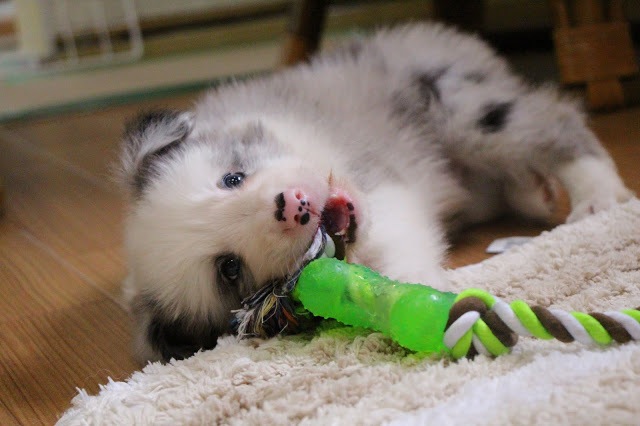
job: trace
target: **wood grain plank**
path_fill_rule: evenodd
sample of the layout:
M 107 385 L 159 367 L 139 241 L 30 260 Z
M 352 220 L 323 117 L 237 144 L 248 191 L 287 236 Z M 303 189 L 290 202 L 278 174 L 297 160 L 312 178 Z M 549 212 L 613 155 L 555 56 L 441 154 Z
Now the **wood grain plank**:
M 117 195 L 97 186 L 93 182 L 80 174 L 65 168 L 47 156 L 29 147 L 22 146 L 20 140 L 15 140 L 8 134 L 0 130 L 0 146 L 4 152 L 0 159 L 0 172 L 4 179 L 7 192 L 7 210 L 9 215 L 34 235 L 55 250 L 77 256 L 89 250 L 121 245 L 120 230 L 123 214 L 121 200 Z
M 111 167 L 117 156 L 116 152 L 124 122 L 141 110 L 153 108 L 185 108 L 191 103 L 191 96 L 179 96 L 162 101 L 145 102 L 98 112 L 73 114 L 61 119 L 45 119 L 15 123 L 0 129 L 0 146 L 4 150 L 0 160 L 0 172 L 7 189 L 8 215 L 23 226 L 36 238 L 49 248 L 58 260 L 108 294 L 114 300 L 120 300 L 120 282 L 125 274 L 121 251 L 121 227 L 124 211 L 122 198 L 110 177 Z
M 123 252 L 121 246 L 117 246 L 88 252 L 74 259 L 70 259 L 70 264 L 77 268 L 85 277 L 93 282 L 113 300 L 124 306 L 122 299 L 121 283 L 126 274 L 126 269 Z
M 621 110 L 614 113 L 594 115 L 590 121 L 591 127 L 611 154 L 615 161 L 619 171 L 627 186 L 638 194 L 640 194 L 640 124 L 640 108 L 635 108 Z
M 64 166 L 84 171 L 114 191 L 118 191 L 112 180 L 112 166 L 116 160 L 119 142 L 126 122 L 141 111 L 160 108 L 185 109 L 190 107 L 195 96 L 191 94 L 165 99 L 143 102 L 91 112 L 85 112 L 67 115 L 62 119 L 54 117 L 28 121 L 22 121 L 4 125 L 5 131 L 10 132 L 23 144 L 27 144 L 33 149 L 38 149 L 56 159 Z
M 0 225 L 0 289 L 2 293 L 0 300 L 0 324 L 42 313 L 67 308 L 74 305 L 103 298 L 103 294 L 61 264 L 45 250 L 34 243 L 25 231 L 12 222 L 2 221 Z
M 6 203 L 7 217 L 22 228 L 62 263 L 79 275 L 92 282 L 95 287 L 113 292 L 114 284 L 113 280 L 104 280 L 100 274 L 94 274 L 105 265 L 87 264 L 92 260 L 89 254 L 121 247 L 121 227 L 123 215 L 123 207 L 121 198 L 113 192 L 97 185 L 94 180 L 67 168 L 36 149 L 20 146 L 17 141 L 2 139 L 3 134 L 0 130 L 0 147 L 4 153 L 0 157 L 0 172 L 6 185 Z
M 0 387 L 3 404 L 0 408 L 0 419 L 15 419 L 22 424 L 52 424 L 69 406 L 71 399 L 77 394 L 76 387 L 83 388 L 92 393 L 98 392 L 100 384 L 106 383 L 109 376 L 115 380 L 123 380 L 140 367 L 130 356 L 128 322 L 126 316 L 120 307 L 107 298 L 98 301 L 81 304 L 54 312 L 40 314 L 6 323 L 0 324 L 0 344 L 4 349 L 0 353 Z

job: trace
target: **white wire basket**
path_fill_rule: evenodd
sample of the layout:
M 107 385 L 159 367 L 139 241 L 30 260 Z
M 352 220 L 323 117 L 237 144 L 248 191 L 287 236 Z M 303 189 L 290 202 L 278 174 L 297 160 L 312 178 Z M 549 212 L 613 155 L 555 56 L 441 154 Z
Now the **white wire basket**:
M 18 32 L 18 50 L 0 55 L 0 75 L 5 76 L 28 72 L 39 73 L 62 72 L 86 68 L 98 67 L 135 61 L 141 58 L 144 52 L 144 45 L 138 17 L 133 0 L 15 0 Z M 82 49 L 78 46 L 88 39 L 96 41 L 90 49 Z M 113 40 L 116 35 L 118 40 L 117 49 Z

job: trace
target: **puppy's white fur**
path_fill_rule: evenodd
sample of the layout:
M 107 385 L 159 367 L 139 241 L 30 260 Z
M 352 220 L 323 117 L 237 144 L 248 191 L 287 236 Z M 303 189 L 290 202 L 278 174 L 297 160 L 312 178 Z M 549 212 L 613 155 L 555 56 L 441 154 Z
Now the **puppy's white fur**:
M 191 113 L 158 113 L 130 126 L 124 139 L 122 177 L 132 197 L 124 239 L 130 272 L 124 283 L 138 327 L 138 348 L 142 357 L 151 359 L 187 356 L 197 348 L 215 346 L 215 334 L 224 332 L 240 300 L 270 281 L 296 270 L 322 219 L 314 215 L 305 226 L 285 225 L 274 217 L 276 196 L 289 188 L 301 189 L 318 206 L 325 206 L 336 190 L 352 199 L 357 217 L 357 241 L 347 246 L 347 260 L 368 266 L 395 279 L 446 288 L 441 266 L 446 250 L 445 233 L 453 227 L 483 221 L 509 210 L 540 219 L 553 211 L 556 179 L 567 188 L 573 207 L 571 221 L 632 196 L 616 173 L 613 162 L 589 129 L 577 107 L 550 88 L 532 88 L 510 72 L 506 63 L 481 41 L 443 26 L 424 24 L 381 31 L 304 65 L 269 76 L 226 86 L 206 94 Z M 230 283 L 220 279 L 219 259 L 231 254 L 242 261 L 241 278 Z M 220 184 L 224 175 L 241 171 L 246 178 L 239 188 L 227 188 Z

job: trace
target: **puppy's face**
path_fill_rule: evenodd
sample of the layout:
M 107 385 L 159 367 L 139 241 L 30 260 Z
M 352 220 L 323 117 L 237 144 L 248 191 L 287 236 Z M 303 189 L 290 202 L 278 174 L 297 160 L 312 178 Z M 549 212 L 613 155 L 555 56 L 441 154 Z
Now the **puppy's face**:
M 233 310 L 241 307 L 241 301 L 272 280 L 287 276 L 300 267 L 305 254 L 322 229 L 337 235 L 346 243 L 354 243 L 359 214 L 358 204 L 347 190 L 336 184 L 330 172 L 303 161 L 261 123 L 256 121 L 224 126 L 214 131 L 200 131 L 190 114 L 162 111 L 145 115 L 129 125 L 125 134 L 122 161 L 122 175 L 131 195 L 131 204 L 126 227 L 125 242 L 130 272 L 124 284 L 131 298 L 132 311 L 139 329 L 137 346 L 143 358 L 152 359 L 184 358 L 201 348 L 214 348 L 217 336 L 229 330 Z

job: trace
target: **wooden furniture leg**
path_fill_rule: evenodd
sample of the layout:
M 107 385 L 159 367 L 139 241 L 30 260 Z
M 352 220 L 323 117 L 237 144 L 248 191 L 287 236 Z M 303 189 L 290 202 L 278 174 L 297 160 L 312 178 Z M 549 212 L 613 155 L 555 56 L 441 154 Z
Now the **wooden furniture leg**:
M 588 105 L 592 109 L 600 109 L 620 107 L 625 103 L 620 78 L 630 76 L 639 73 L 636 62 L 628 24 L 624 18 L 621 0 L 549 0 L 554 22 L 554 43 L 562 84 L 586 84 Z
M 5 211 L 5 189 L 3 185 L 1 178 L 0 180 L 0 217 L 3 216 L 3 215 Z
M 288 66 L 303 61 L 307 61 L 318 48 L 324 26 L 329 0 L 296 0 L 293 3 L 289 28 L 289 33 L 285 44 L 283 58 L 283 65 Z

